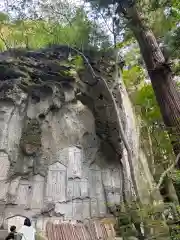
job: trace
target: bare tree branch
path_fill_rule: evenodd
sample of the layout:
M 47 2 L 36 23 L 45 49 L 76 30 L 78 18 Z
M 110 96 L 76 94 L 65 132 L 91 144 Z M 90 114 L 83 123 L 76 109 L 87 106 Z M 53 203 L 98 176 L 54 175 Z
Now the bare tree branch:
M 180 158 L 180 153 L 179 153 L 176 158 L 175 162 L 166 170 L 163 172 L 156 187 L 155 186 L 155 190 L 159 190 L 163 182 L 165 176 L 170 172 L 171 172 L 178 162 Z

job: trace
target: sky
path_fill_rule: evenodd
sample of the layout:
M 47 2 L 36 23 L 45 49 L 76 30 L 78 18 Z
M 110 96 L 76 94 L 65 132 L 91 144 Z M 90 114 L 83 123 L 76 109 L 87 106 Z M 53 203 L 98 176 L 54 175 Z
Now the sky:
M 98 21 L 99 25 L 101 26 L 110 37 L 111 40 L 112 38 L 112 34 L 110 30 L 108 29 L 111 29 L 111 23 L 107 21 L 106 23 L 103 18 L 98 18 L 98 20 L 96 18 L 96 22 Z M 83 6 L 87 12 L 90 8 L 90 4 L 84 4 L 84 1 L 82 0 L 60 0 L 62 2 L 67 3 L 67 2 L 73 5 L 79 6 Z M 9 4 L 16 3 L 18 7 L 21 4 L 19 3 L 23 1 L 21 0 L 0 0 L 0 11 L 3 11 L 6 7 L 7 1 L 8 3 Z M 42 1 L 43 3 L 46 2 L 56 2 L 59 0 L 31 0 L 35 5 L 37 3 L 35 2 Z M 12 10 L 10 13 L 12 17 L 14 17 L 16 16 L 15 13 L 14 14 Z M 32 4 L 28 5 L 31 7 L 34 5 Z M 90 17 L 92 16 L 88 15 L 89 18 L 92 18 Z M 30 1 L 30 0 L 26 0 L 27 2 Z M 26 15 L 28 15 L 27 13 Z M 107 25 L 108 23 L 108 27 Z

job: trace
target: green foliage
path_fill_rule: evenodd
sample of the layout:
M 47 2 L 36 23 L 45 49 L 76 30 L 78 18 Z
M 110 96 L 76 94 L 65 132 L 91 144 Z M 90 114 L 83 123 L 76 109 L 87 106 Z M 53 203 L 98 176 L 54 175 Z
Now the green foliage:
M 72 63 L 76 70 L 77 71 L 84 69 L 84 63 L 83 58 L 79 55 L 78 55 L 74 57 L 71 62 L 72 62 Z
M 139 237 L 140 235 L 140 224 L 142 224 L 143 222 L 144 230 L 144 234 L 146 237 L 146 239 L 169 239 L 169 229 L 166 223 L 162 217 L 162 213 L 163 213 L 165 209 L 169 209 L 169 205 L 163 206 L 164 205 L 160 203 L 152 204 L 145 204 L 140 207 L 137 203 L 128 203 L 128 205 L 123 206 L 125 207 L 120 206 L 119 209 L 117 216 L 117 221 L 115 227 L 117 234 L 125 239 L 129 239 L 127 237 L 133 236 L 138 238 L 139 239 L 144 239 Z M 171 211 L 173 215 L 174 214 L 172 209 Z M 147 230 L 151 228 L 151 231 Z
M 123 70 L 123 79 L 126 86 L 129 90 L 132 89 L 130 90 L 134 89 L 133 90 L 142 82 L 143 79 L 144 81 L 144 74 L 143 70 L 140 66 L 136 65 L 132 67 L 131 67 L 128 69 Z
M 0 24 L 9 22 L 9 16 L 6 14 L 2 12 L 0 12 Z
M 179 28 L 175 28 L 168 34 L 170 35 L 165 35 L 164 40 L 164 41 L 168 48 L 170 53 L 173 58 L 178 58 L 179 60 L 180 48 L 180 28 L 178 27 Z
M 43 17 L 25 17 L 14 19 L 3 13 L 0 14 L 0 50 L 2 51 L 7 48 L 16 47 L 39 48 L 44 47 L 50 44 L 65 44 L 82 50 L 90 48 L 107 50 L 110 45 L 108 34 L 103 31 L 85 12 L 82 8 L 73 7 L 68 4 L 57 0 L 41 5 L 39 10 Z M 135 41 L 131 31 L 127 28 L 129 23 L 126 19 L 122 20 L 116 15 L 117 19 L 116 27 L 123 28 L 123 41 L 116 44 L 117 48 L 125 52 L 124 57 L 126 64 L 126 68 L 124 68 L 122 75 L 136 112 L 141 118 L 141 131 L 142 135 L 141 144 L 144 148 L 146 153 L 149 158 L 154 158 L 154 165 L 155 171 L 154 175 L 157 181 L 163 170 L 168 167 L 173 157 L 172 148 L 167 131 L 165 131 L 164 126 L 158 105 L 151 85 L 144 81 L 148 78 L 144 68 L 140 51 Z M 155 0 L 139 0 L 135 1 L 117 0 L 89 0 L 94 8 L 109 17 L 113 19 L 117 8 L 121 3 L 122 10 L 127 8 L 128 4 L 133 4 L 136 2 L 137 6 L 144 14 L 144 19 L 145 25 L 151 27 L 159 42 L 164 43 L 173 57 L 179 58 L 180 48 L 180 31 L 176 24 L 179 22 L 180 3 L 176 0 L 172 0 L 169 6 L 168 1 L 164 0 L 159 1 Z M 133 235 L 132 219 L 141 220 L 148 218 L 150 224 L 158 226 L 158 221 L 150 219 L 156 211 L 146 206 L 145 209 L 138 210 L 133 212 L 128 209 L 128 212 L 122 213 L 118 220 L 124 228 L 123 233 L 125 237 L 128 234 Z M 36 122 L 31 122 L 22 133 L 21 145 L 40 145 L 40 136 L 39 127 Z M 84 62 L 81 56 L 79 55 L 70 59 L 68 63 L 71 67 L 70 71 L 63 73 L 75 76 L 79 70 L 84 69 Z M 179 61 L 173 66 L 176 72 L 180 72 Z M 179 182 L 179 172 L 176 172 L 173 180 Z M 172 234 L 174 238 L 177 237 Z
M 171 233 L 171 240 L 179 240 L 180 238 L 180 227 L 178 225 L 174 224 L 171 228 L 170 235 Z
M 144 86 L 136 92 L 134 99 L 134 103 L 135 105 L 140 107 L 143 120 L 151 124 L 153 123 L 162 121 L 161 114 L 155 98 L 153 90 L 151 85 L 149 84 L 144 84 Z
M 155 173 L 154 177 L 158 180 L 160 175 L 163 170 L 163 165 L 165 169 L 172 158 L 172 147 L 167 132 L 165 129 L 161 115 L 160 110 L 155 97 L 153 89 L 150 83 L 145 82 L 146 77 L 146 73 L 142 65 L 138 65 L 140 53 L 135 44 L 127 51 L 124 57 L 128 66 L 128 67 L 123 70 L 122 74 L 124 82 L 128 91 L 136 112 L 141 118 L 141 131 L 142 135 L 141 142 L 142 146 L 150 159 L 153 151 L 153 156 L 155 163 Z M 150 150 L 150 145 L 152 145 L 152 152 Z
M 35 240 L 45 240 L 48 239 L 41 234 L 43 233 L 37 232 L 36 232 L 35 236 Z
M 176 183 L 180 183 L 180 170 L 175 170 L 173 173 L 172 177 L 173 179 Z
M 75 14 L 70 18 L 68 23 L 64 24 L 59 22 L 45 20 L 21 19 L 10 21 L 6 21 L 8 20 L 8 16 L 4 14 L 0 15 L 0 28 L 1 32 L 0 49 L 5 51 L 5 48 L 13 48 L 20 47 L 35 48 L 39 48 L 44 47 L 50 44 L 63 44 L 75 47 L 81 49 L 98 48 L 106 42 L 108 45 L 108 38 L 103 31 L 99 31 L 97 25 L 90 21 L 84 11 L 78 8 Z
M 139 50 L 136 45 L 132 45 L 128 50 L 127 48 L 124 58 L 126 62 L 127 67 L 124 68 L 122 74 L 125 84 L 132 102 L 135 108 L 136 113 L 140 116 L 141 120 L 141 146 L 144 148 L 148 158 L 149 158 L 149 165 L 153 164 L 153 173 L 156 180 L 158 181 L 162 171 L 168 167 L 171 162 L 173 154 L 171 143 L 167 132 L 165 129 L 158 104 L 157 103 L 152 86 L 147 80 L 146 82 L 147 74 L 144 70 L 143 65 L 138 64 L 140 55 Z M 151 161 L 152 157 L 154 159 L 152 163 Z

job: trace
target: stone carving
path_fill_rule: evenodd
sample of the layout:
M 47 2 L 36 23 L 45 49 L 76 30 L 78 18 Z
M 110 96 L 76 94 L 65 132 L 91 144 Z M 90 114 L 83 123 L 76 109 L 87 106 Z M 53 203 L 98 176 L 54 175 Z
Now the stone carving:
M 111 207 L 115 205 L 119 205 L 121 201 L 121 197 L 120 194 L 119 194 L 122 189 L 121 183 L 120 172 L 118 168 L 116 169 L 109 169 L 108 173 L 109 177 L 109 182 L 106 181 L 106 183 L 105 190 L 107 194 L 107 198 L 109 202 L 109 206 Z
M 17 195 L 18 188 L 20 180 L 21 177 L 18 177 L 13 180 L 11 182 L 8 189 L 8 203 L 15 203 Z
M 123 200 L 122 195 L 118 192 L 114 192 L 114 197 L 113 195 L 114 199 L 114 204 L 119 205 Z
M 9 169 L 10 163 L 8 158 L 8 154 L 4 153 L 5 152 L 0 152 L 0 181 L 3 181 L 7 179 L 7 174 Z
M 92 198 L 91 201 L 90 210 L 91 208 L 91 217 L 99 217 L 99 215 L 98 202 L 96 198 Z
M 115 204 L 119 205 L 122 200 L 122 195 L 120 195 L 120 193 L 122 190 L 122 180 L 119 169 L 112 169 L 112 190 L 114 194 L 113 199 L 114 197 L 114 204 Z
M 7 176 L 10 164 L 9 162 L 8 155 L 6 153 L 2 152 L 0 152 L 0 190 L 1 188 L 0 195 L 0 200 L 2 201 L 6 201 L 7 197 L 6 194 L 7 196 L 8 187 L 9 183 L 6 182 L 7 178 Z
M 106 216 L 107 212 L 107 208 L 105 199 L 101 199 L 103 200 L 98 200 L 98 205 L 100 217 L 102 217 Z
M 7 195 L 8 187 L 8 183 L 4 182 L 6 181 L 1 181 L 0 184 L 0 190 L 1 188 L 0 195 L 0 201 L 6 202 L 7 200 Z
M 122 192 L 122 183 L 121 178 L 120 171 L 117 167 L 117 169 L 109 169 L 103 170 L 102 175 L 102 177 L 104 185 L 104 189 L 106 194 L 107 200 L 109 204 L 110 207 L 115 206 L 113 205 L 118 204 L 119 205 L 122 200 L 122 195 L 119 193 Z
M 119 187 L 120 189 L 121 183 L 120 171 L 117 169 L 112 169 L 112 184 L 111 184 L 113 188 L 118 188 Z
M 89 197 L 89 184 L 87 179 L 81 179 L 80 184 L 80 189 L 81 193 L 80 194 L 81 198 L 84 198 Z
M 114 194 L 112 191 L 106 191 L 106 195 L 108 207 L 110 208 L 114 207 L 115 203 Z
M 111 174 L 111 169 L 106 169 L 102 171 L 102 175 L 103 183 L 105 188 L 108 187 L 106 188 L 111 188 L 112 187 L 111 183 L 112 185 Z
M 80 184 L 80 180 L 76 178 L 77 179 L 73 179 L 73 199 L 80 198 L 81 192 L 80 186 L 81 188 Z
M 41 209 L 43 208 L 44 192 L 44 177 L 43 177 L 39 175 L 35 175 L 33 178 L 32 192 L 32 196 L 31 207 L 33 209 Z
M 75 182 L 71 179 L 69 179 L 67 183 L 67 200 L 72 200 L 73 198 L 74 183 Z
M 82 168 L 82 179 L 87 179 L 88 181 L 89 177 L 89 165 L 85 163 L 83 163 Z
M 90 199 L 88 198 L 84 199 L 83 198 L 82 211 L 82 215 L 83 219 L 89 219 L 90 217 Z
M 82 160 L 83 162 L 82 155 L 82 150 L 76 147 L 70 147 L 69 150 L 69 155 L 68 172 L 68 178 L 74 178 L 78 177 L 81 178 L 82 174 Z
M 82 83 L 77 92 L 75 78 L 71 76 L 63 77 L 62 71 L 67 72 L 70 67 L 64 65 L 69 55 L 69 50 L 57 48 L 36 53 L 32 52 L 17 51 L 18 59 L 14 53 L 12 58 L 16 58 L 16 71 L 13 75 L 13 68 L 9 71 L 9 62 L 3 60 L 11 52 L 2 56 L 3 65 L 12 76 L 3 76 L 0 92 L 0 200 L 2 208 L 0 220 L 11 215 L 7 223 L 17 225 L 25 219 L 20 215 L 32 217 L 37 228 L 45 229 L 45 223 L 50 220 L 54 221 L 65 220 L 81 220 L 93 217 L 105 217 L 109 211 L 122 201 L 122 178 L 119 169 L 125 172 L 123 179 L 126 179 L 124 184 L 126 197 L 132 197 L 132 186 L 131 173 L 127 159 L 127 153 L 120 140 L 118 121 L 122 120 L 126 136 L 132 148 L 133 156 L 133 164 L 141 198 L 145 199 L 146 189 L 154 186 L 145 156 L 139 153 L 139 135 L 136 131 L 135 119 L 125 89 L 121 85 L 122 92 L 118 92 L 120 88 L 113 91 L 113 95 L 117 100 L 117 110 L 114 105 L 107 86 L 113 85 L 103 77 L 98 79 L 98 83 L 93 86 L 94 80 L 86 67 L 79 76 L 82 82 L 92 83 L 92 85 Z M 41 76 L 39 75 L 38 66 L 43 64 L 44 69 L 51 70 L 50 76 L 52 84 L 33 87 L 29 91 L 27 82 L 22 73 L 24 60 L 35 75 L 30 80 L 33 85 L 38 78 L 42 83 L 48 75 L 46 71 L 45 76 L 41 65 Z M 21 75 L 21 88 L 16 84 L 20 81 L 14 81 L 14 76 L 19 75 L 18 67 Z M 140 172 L 144 172 L 147 183 L 142 181 L 144 185 L 142 189 Z M 58 76 L 60 85 L 53 84 L 53 80 L 57 81 Z M 123 163 L 123 170 L 119 164 L 121 159 Z M 15 178 L 10 183 L 10 176 Z M 110 209 L 105 208 L 108 202 Z M 70 55 L 74 55 L 73 50 Z M 27 90 L 25 94 L 24 87 Z M 141 164 L 137 163 L 141 160 Z
M 77 179 L 69 179 L 67 185 L 67 199 L 70 200 L 77 198 L 80 198 L 81 194 L 80 190 L 81 192 L 80 186 L 81 188 L 80 184 L 80 180 L 76 178 Z
M 46 197 L 48 201 L 61 202 L 65 201 L 66 199 L 66 188 L 65 190 L 66 182 L 66 167 L 60 163 L 58 162 L 55 163 L 49 166 L 47 180 Z
M 74 200 L 73 201 L 73 219 L 78 220 L 82 220 L 82 200 L 80 199 L 76 199 Z
M 73 206 L 72 202 L 67 202 L 66 210 L 66 214 L 64 216 L 64 220 L 69 220 L 73 219 Z
M 102 193 L 103 189 L 102 188 L 102 184 L 101 171 L 99 170 L 91 170 L 90 176 L 91 174 L 90 185 L 90 196 L 93 198 L 99 197 Z
M 28 209 L 29 207 L 30 209 L 31 195 L 31 191 L 32 187 L 29 181 L 27 180 L 21 180 L 19 185 L 17 193 L 17 197 L 16 204 L 21 205 Z
M 14 107 L 11 102 L 7 102 L 7 104 L 5 101 L 1 104 L 0 109 L 0 127 L 1 125 L 0 130 L 0 149 L 6 149 L 6 148 L 8 144 L 8 140 L 7 136 L 9 119 L 11 118 L 11 114 L 14 108 Z

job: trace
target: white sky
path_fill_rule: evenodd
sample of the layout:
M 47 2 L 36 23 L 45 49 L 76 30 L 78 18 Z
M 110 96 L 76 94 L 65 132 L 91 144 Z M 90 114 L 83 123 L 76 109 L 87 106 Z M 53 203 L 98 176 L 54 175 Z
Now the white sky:
M 60 0 L 62 2 L 67 3 L 67 2 L 73 5 L 79 6 L 83 6 L 85 9 L 89 10 L 90 8 L 90 4 L 86 3 L 83 3 L 86 1 L 80 0 Z M 111 29 L 111 23 L 109 22 L 105 23 L 104 19 L 99 17 L 98 22 L 109 36 L 111 37 L 112 35 L 111 31 L 108 29 Z M 18 2 L 22 2 L 22 0 L 0 0 L 0 11 L 2 11 L 7 7 L 5 7 L 7 3 L 7 1 L 9 5 L 13 3 L 16 3 L 18 6 Z M 40 0 L 43 2 L 57 2 L 58 0 Z M 31 0 L 34 4 L 32 5 L 37 4 L 35 3 L 39 0 Z M 14 15 L 12 11 L 11 12 L 12 16 Z M 108 23 L 108 28 L 107 26 Z

